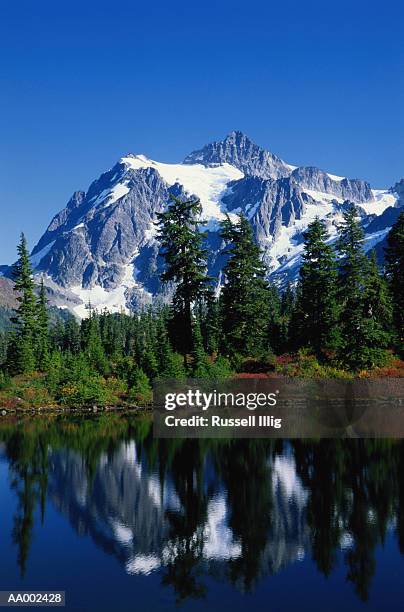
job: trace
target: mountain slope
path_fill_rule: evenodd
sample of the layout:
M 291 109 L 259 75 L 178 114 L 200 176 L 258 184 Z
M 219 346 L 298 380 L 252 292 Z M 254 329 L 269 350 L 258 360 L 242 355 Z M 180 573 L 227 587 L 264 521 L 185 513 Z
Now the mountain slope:
M 296 276 L 303 244 L 302 235 L 310 221 L 318 216 L 326 221 L 331 236 L 335 236 L 336 230 L 348 201 L 358 204 L 367 238 L 366 245 L 368 249 L 382 243 L 396 215 L 397 207 L 403 205 L 403 180 L 390 190 L 373 190 L 366 181 L 335 176 L 313 167 L 295 167 L 256 145 L 241 132 L 232 132 L 222 141 L 210 144 L 186 157 L 182 164 L 167 164 L 158 162 L 141 155 L 128 154 L 91 184 L 87 192 L 76 191 L 64 209 L 55 216 L 32 252 L 31 259 L 37 273 L 43 276 L 53 303 L 70 309 L 80 316 L 85 316 L 88 302 L 97 307 L 107 307 L 112 310 L 133 310 L 155 299 L 167 299 L 171 289 L 160 285 L 159 276 L 163 264 L 156 238 L 156 214 L 164 208 L 171 194 L 195 196 L 200 198 L 208 236 L 210 274 L 219 278 L 222 265 L 221 242 L 218 232 L 219 222 L 226 215 L 235 216 L 242 211 L 250 220 L 271 276 L 281 282 Z

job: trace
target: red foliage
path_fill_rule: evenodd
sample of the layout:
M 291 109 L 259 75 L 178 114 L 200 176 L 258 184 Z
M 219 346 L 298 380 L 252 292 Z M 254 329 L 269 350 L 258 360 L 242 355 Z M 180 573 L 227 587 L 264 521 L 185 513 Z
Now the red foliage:
M 288 353 L 284 354 L 276 357 L 276 364 L 280 366 L 287 365 L 296 361 L 296 357 Z
M 261 379 L 265 379 L 270 377 L 268 374 L 264 373 L 255 373 L 245 372 L 243 373 L 237 373 L 234 377 L 234 378 L 239 379 L 257 379 L 257 378 Z
M 404 361 L 399 359 L 394 359 L 388 366 L 380 367 L 373 369 L 375 370 L 361 372 L 361 377 L 368 378 L 381 377 L 396 378 L 400 378 L 404 377 Z

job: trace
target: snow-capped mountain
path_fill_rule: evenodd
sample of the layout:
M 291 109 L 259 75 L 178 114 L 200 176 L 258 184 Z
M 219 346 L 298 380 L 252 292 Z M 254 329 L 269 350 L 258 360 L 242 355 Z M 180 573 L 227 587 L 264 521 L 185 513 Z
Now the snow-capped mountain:
M 374 190 L 366 181 L 336 176 L 314 167 L 295 167 L 256 145 L 240 132 L 232 132 L 222 141 L 212 143 L 190 154 L 179 164 L 168 164 L 155 161 L 141 155 L 128 154 L 91 184 L 86 192 L 76 191 L 64 209 L 55 216 L 32 252 L 31 260 L 37 274 L 42 275 L 53 303 L 70 309 L 80 316 L 85 316 L 88 302 L 97 307 L 107 307 L 111 310 L 132 310 L 145 303 L 167 297 L 167 289 L 159 282 L 159 273 L 163 264 L 156 238 L 156 213 L 165 208 L 171 194 L 196 196 L 200 198 L 208 236 L 210 274 L 219 279 L 222 265 L 221 242 L 218 232 L 219 222 L 227 214 L 235 216 L 242 211 L 249 217 L 271 277 L 280 282 L 296 276 L 303 244 L 302 235 L 309 222 L 318 216 L 326 221 L 330 234 L 334 235 L 348 201 L 358 204 L 366 234 L 366 248 L 379 248 L 404 202 L 404 180 L 389 190 Z

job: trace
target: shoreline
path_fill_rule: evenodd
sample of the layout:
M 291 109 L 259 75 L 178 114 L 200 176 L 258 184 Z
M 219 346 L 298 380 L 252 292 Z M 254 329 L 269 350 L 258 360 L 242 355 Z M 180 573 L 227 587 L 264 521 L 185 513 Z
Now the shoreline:
M 115 413 L 119 413 L 129 412 L 133 413 L 142 412 L 151 412 L 151 405 L 145 406 L 131 405 L 129 406 L 87 406 L 71 407 L 51 406 L 27 408 L 14 408 L 0 407 L 0 417 L 29 415 L 44 416 L 67 414 L 95 414 L 108 412 Z

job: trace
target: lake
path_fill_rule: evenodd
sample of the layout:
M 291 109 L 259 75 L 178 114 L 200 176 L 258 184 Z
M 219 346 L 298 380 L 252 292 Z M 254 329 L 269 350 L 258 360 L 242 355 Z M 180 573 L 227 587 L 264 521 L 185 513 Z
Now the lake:
M 103 413 L 98 416 L 67 416 L 0 420 L 0 537 L 1 589 L 65 590 L 67 610 L 103 611 L 184 610 L 319 610 L 401 610 L 404 599 L 404 442 L 397 440 L 154 440 L 149 417 Z

